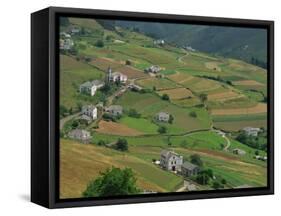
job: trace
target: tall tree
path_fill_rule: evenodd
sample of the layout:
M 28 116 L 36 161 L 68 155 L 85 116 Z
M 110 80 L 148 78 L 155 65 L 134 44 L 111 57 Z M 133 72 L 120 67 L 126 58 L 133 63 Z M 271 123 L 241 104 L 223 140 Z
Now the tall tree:
M 83 197 L 103 197 L 108 196 L 125 195 L 136 194 L 140 191 L 139 190 L 136 185 L 137 180 L 132 170 L 128 168 L 122 169 L 113 167 L 110 169 L 108 169 L 104 172 L 100 173 L 101 175 L 97 178 L 94 180 L 90 181 L 90 182 L 84 192 L 82 193 Z

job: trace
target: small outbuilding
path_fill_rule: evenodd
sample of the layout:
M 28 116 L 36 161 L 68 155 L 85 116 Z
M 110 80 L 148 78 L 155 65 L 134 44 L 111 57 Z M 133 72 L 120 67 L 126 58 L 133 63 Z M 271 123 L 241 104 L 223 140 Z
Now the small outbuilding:
M 182 164 L 181 169 L 181 171 L 184 176 L 188 177 L 196 175 L 199 173 L 200 169 L 198 166 L 191 163 L 187 161 L 186 161 Z

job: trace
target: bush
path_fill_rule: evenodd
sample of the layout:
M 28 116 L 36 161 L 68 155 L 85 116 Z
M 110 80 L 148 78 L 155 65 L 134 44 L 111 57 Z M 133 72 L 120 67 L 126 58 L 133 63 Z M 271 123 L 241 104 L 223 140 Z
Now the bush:
M 222 184 L 226 184 L 228 182 L 224 179 L 222 179 L 221 182 Z
M 128 116 L 135 118 L 140 118 L 141 116 L 140 112 L 139 114 L 135 109 L 129 109 L 128 114 Z
M 203 162 L 198 154 L 195 154 L 190 156 L 191 162 L 192 163 L 199 166 L 200 167 L 204 166 L 203 165 Z
M 119 138 L 116 144 L 116 149 L 120 151 L 127 151 L 128 149 L 128 143 L 126 139 L 120 138 Z
M 197 117 L 197 113 L 195 111 L 191 111 L 189 114 L 189 116 L 193 117 L 194 118 L 195 118 Z
M 221 189 L 225 187 L 220 183 L 221 182 L 216 181 L 212 183 L 214 184 L 211 186 L 215 189 Z
M 167 132 L 167 128 L 165 126 L 161 126 L 158 128 L 158 132 L 161 134 L 163 134 Z
M 111 169 L 107 169 L 105 172 L 101 172 L 99 177 L 94 180 L 90 181 L 85 190 L 82 194 L 83 197 L 97 197 L 116 196 L 123 195 L 136 194 L 140 191 L 139 190 L 136 185 L 137 180 L 132 170 L 129 168 L 122 169 L 113 167 Z
M 170 99 L 168 95 L 167 94 L 163 94 L 161 98 L 163 99 L 161 100 L 165 100 L 169 101 Z
M 173 123 L 174 118 L 170 113 L 168 122 L 171 124 Z
M 103 117 L 103 119 L 107 121 L 111 121 L 116 122 L 116 116 L 115 118 L 112 114 L 106 113 L 104 113 L 102 117 Z
M 101 40 L 97 40 L 95 44 L 95 46 L 100 48 L 104 47 L 104 42 Z
M 106 144 L 104 140 L 100 140 L 96 143 L 98 144 L 96 145 L 103 146 Z

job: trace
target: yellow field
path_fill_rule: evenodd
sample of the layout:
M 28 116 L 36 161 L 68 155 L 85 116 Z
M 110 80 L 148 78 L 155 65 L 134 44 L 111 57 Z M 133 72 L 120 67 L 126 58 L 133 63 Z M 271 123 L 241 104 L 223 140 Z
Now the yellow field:
M 125 125 L 119 123 L 113 122 L 109 122 L 102 120 L 99 123 L 99 128 L 95 130 L 100 133 L 115 135 L 133 136 L 142 135 L 143 133 L 139 131 L 132 128 L 130 128 Z
M 234 85 L 249 86 L 263 86 L 265 85 L 261 83 L 254 80 L 242 80 L 240 81 L 234 81 L 233 83 Z
M 85 144 L 81 144 L 74 141 L 66 140 L 61 140 L 60 143 L 60 198 L 77 198 L 81 197 L 82 193 L 86 188 L 89 181 L 99 176 L 101 172 L 113 166 L 122 168 L 127 167 L 127 164 L 133 163 L 137 163 L 145 169 L 145 165 L 146 166 L 157 171 L 155 172 L 165 173 L 159 169 L 153 166 L 149 163 L 141 160 L 137 158 L 124 153 L 119 152 L 108 148 L 102 147 L 98 147 L 93 145 Z M 164 189 L 151 182 L 144 179 L 143 175 L 141 175 L 137 172 L 138 179 L 137 184 L 139 187 L 160 192 L 165 191 Z
M 192 97 L 194 96 L 191 91 L 185 88 L 177 88 L 173 89 L 163 90 L 157 92 L 161 97 L 163 94 L 167 94 L 168 95 L 170 99 L 174 100 L 181 99 L 185 98 Z

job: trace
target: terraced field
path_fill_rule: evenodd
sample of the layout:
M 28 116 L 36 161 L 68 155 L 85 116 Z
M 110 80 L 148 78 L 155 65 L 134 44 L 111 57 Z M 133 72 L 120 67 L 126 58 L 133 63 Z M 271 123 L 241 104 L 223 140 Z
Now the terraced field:
M 62 27 L 60 31 L 66 31 L 73 26 L 84 29 L 84 33 L 71 34 L 71 38 L 74 42 L 74 48 L 76 52 L 61 51 L 60 60 L 60 108 L 67 111 L 63 118 L 69 118 L 65 125 L 63 132 L 67 131 L 66 126 L 90 131 L 92 138 L 89 144 L 71 140 L 66 133 L 61 133 L 60 146 L 60 198 L 80 198 L 89 181 L 97 178 L 100 173 L 113 166 L 123 168 L 128 167 L 132 169 L 137 178 L 137 185 L 142 191 L 167 192 L 174 192 L 183 186 L 183 177 L 178 174 L 162 169 L 151 161 L 160 160 L 160 153 L 163 149 L 174 151 L 183 156 L 185 161 L 189 161 L 191 155 L 198 154 L 204 164 L 203 169 L 212 169 L 216 177 L 227 181 L 225 188 L 232 188 L 243 185 L 258 187 L 266 185 L 267 167 L 265 162 L 254 159 L 257 149 L 238 142 L 232 134 L 237 134 L 243 127 L 267 127 L 267 75 L 266 70 L 239 60 L 220 57 L 197 51 L 189 51 L 169 43 L 158 45 L 154 43 L 155 39 L 136 30 L 117 26 L 105 26 L 104 22 L 91 19 L 70 18 L 68 27 Z M 94 96 L 79 93 L 79 85 L 87 81 L 91 81 L 96 79 L 105 81 L 106 73 L 109 66 L 115 72 L 120 72 L 128 77 L 128 82 L 111 86 L 110 94 L 98 90 Z M 79 111 L 83 105 L 96 105 L 102 101 L 106 105 L 121 105 L 123 109 L 122 115 L 109 118 L 102 116 L 106 111 L 103 106 L 98 108 L 98 119 L 87 125 L 76 123 L 76 117 L 72 119 L 70 113 L 79 116 Z M 114 149 L 111 145 L 115 144 L 120 138 L 126 139 L 128 146 L 128 151 L 121 152 Z M 161 71 L 153 75 L 143 71 L 154 64 L 160 67 Z M 157 116 L 160 112 L 169 114 L 169 121 L 159 121 Z M 197 184 L 199 190 L 213 190 L 212 184 L 205 186 Z M 245 151 L 245 155 L 236 155 L 231 152 L 236 148 Z M 131 90 L 129 84 L 135 84 L 143 88 Z M 260 156 L 267 156 L 266 151 L 258 149 Z M 222 129 L 226 134 L 222 135 L 217 132 Z M 91 61 L 85 61 L 82 57 L 89 57 Z M 169 98 L 162 97 L 165 93 Z

